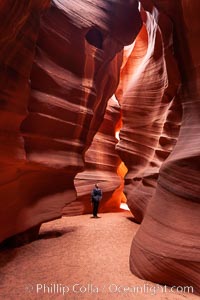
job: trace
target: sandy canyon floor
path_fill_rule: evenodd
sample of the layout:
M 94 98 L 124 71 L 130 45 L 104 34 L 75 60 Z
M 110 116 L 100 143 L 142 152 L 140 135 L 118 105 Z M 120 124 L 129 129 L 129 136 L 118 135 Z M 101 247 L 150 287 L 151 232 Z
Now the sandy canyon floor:
M 132 215 L 127 211 L 119 213 L 114 213 L 100 214 L 101 218 L 97 219 L 93 219 L 90 215 L 86 215 L 73 217 L 65 217 L 42 225 L 40 232 L 40 238 L 32 243 L 13 249 L 5 249 L 1 251 L 0 260 L 0 299 L 64 299 L 75 300 L 84 299 L 88 300 L 93 299 L 105 300 L 110 299 L 159 300 L 196 300 L 200 298 L 192 294 L 176 292 L 172 292 L 169 287 L 162 287 L 154 283 L 142 280 L 134 276 L 129 269 L 129 256 L 130 246 L 134 235 L 140 226 L 133 222 Z

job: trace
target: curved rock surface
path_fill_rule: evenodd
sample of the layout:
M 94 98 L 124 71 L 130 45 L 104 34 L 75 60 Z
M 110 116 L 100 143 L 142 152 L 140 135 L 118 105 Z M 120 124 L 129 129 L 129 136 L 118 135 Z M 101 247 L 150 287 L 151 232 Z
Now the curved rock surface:
M 44 222 L 61 216 L 63 207 L 68 203 L 72 202 L 76 197 L 73 180 L 76 174 L 84 169 L 84 154 L 101 124 L 106 108 L 108 99 L 112 96 L 118 84 L 120 68 L 122 61 L 122 51 L 125 44 L 132 43 L 141 27 L 141 20 L 136 1 L 119 1 L 115 3 L 104 1 L 60 1 L 54 0 L 50 8 L 40 16 L 38 12 L 46 6 L 48 1 L 21 1 L 19 7 L 14 0 L 0 6 L 2 16 L 5 21 L 1 30 L 1 40 L 3 45 L 10 34 L 12 43 L 6 43 L 7 47 L 2 47 L 1 56 L 3 84 L 1 89 L 3 118 L 1 118 L 2 138 L 2 157 L 4 174 L 0 188 L 0 197 L 5 200 L 0 215 L 1 225 L 0 234 L 0 242 L 8 237 L 38 225 Z M 12 26 L 9 22 L 13 19 L 17 31 L 13 33 Z
M 1 19 L 0 32 L 0 111 L 1 115 L 0 120 L 0 159 L 1 169 L 0 192 L 1 203 L 0 208 L 0 241 L 19 232 L 30 228 L 33 224 L 28 220 L 23 219 L 24 210 L 25 206 L 30 208 L 29 195 L 23 198 L 22 194 L 27 181 L 24 181 L 26 171 L 26 152 L 24 148 L 24 141 L 21 132 L 20 127 L 27 114 L 27 105 L 30 93 L 30 75 L 36 42 L 39 29 L 40 14 L 42 10 L 48 7 L 49 1 L 27 1 L 23 0 L 18 3 L 13 0 L 0 2 L 0 15 Z
M 161 166 L 156 191 L 147 208 L 147 210 L 140 228 L 133 241 L 131 251 L 130 264 L 132 272 L 142 278 L 156 282 L 172 285 L 193 285 L 195 293 L 200 293 L 200 245 L 199 232 L 200 210 L 200 178 L 199 174 L 200 168 L 200 141 L 199 137 L 200 117 L 199 111 L 200 107 L 199 66 L 199 51 L 200 45 L 198 42 L 200 29 L 199 18 L 197 12 L 200 8 L 200 3 L 197 1 L 186 1 L 143 1 L 145 9 L 151 11 L 151 16 L 155 8 L 152 4 L 154 3 L 163 13 L 169 16 L 173 23 L 174 29 L 173 43 L 181 77 L 181 87 L 178 93 L 178 97 L 182 107 L 183 112 L 180 130 L 177 142 L 171 153 Z
M 169 135 L 164 132 L 165 123 L 170 124 L 170 120 L 166 120 L 172 101 L 176 95 L 177 89 L 179 86 L 179 74 L 176 62 L 173 55 L 172 34 L 172 25 L 170 20 L 164 15 L 159 13 L 155 8 L 152 14 L 142 11 L 142 15 L 144 24 L 134 44 L 126 48 L 124 55 L 120 84 L 116 93 L 121 105 L 123 126 L 120 132 L 120 141 L 117 146 L 118 152 L 128 168 L 128 172 L 125 178 L 125 191 L 127 198 L 128 204 L 137 221 L 141 222 L 143 218 L 148 202 L 155 190 L 159 169 L 163 161 L 169 154 L 174 144 L 174 138 L 171 140 Z M 175 134 L 175 138 L 178 134 L 177 129 Z
M 122 178 L 118 174 L 118 169 L 121 163 L 121 160 L 115 150 L 115 146 L 117 142 L 115 135 L 121 117 L 119 103 L 113 98 L 109 99 L 103 122 L 100 127 L 93 140 L 91 145 L 85 154 L 85 167 L 84 171 L 78 174 L 75 179 L 75 185 L 77 192 L 77 200 L 66 206 L 63 210 L 64 215 L 71 215 L 87 213 L 91 213 L 91 191 L 93 188 L 95 183 L 98 183 L 103 192 L 103 198 L 98 212 L 119 211 L 120 209 L 121 200 L 123 189 L 123 185 Z
M 199 235 L 200 209 L 200 141 L 199 137 L 200 123 L 200 76 L 199 35 L 200 29 L 199 16 L 200 2 L 184 0 L 140 0 L 143 27 L 137 6 L 139 2 L 132 0 L 125 1 L 89 0 L 51 0 L 51 8 L 48 0 L 10 0 L 0 2 L 0 115 L 0 158 L 1 168 L 0 197 L 2 202 L 0 213 L 0 242 L 17 234 L 15 242 L 24 238 L 20 233 L 25 232 L 25 238 L 33 237 L 37 234 L 41 223 L 59 217 L 64 213 L 68 215 L 89 212 L 88 199 L 92 184 L 98 180 L 104 191 L 105 200 L 102 206 L 102 211 L 118 209 L 122 186 L 119 175 L 125 172 L 117 153 L 129 169 L 125 179 L 125 190 L 129 206 L 137 221 L 142 222 L 141 226 L 133 240 L 130 256 L 131 271 L 141 278 L 155 282 L 171 285 L 192 285 L 196 293 L 200 293 L 200 242 Z M 120 108 L 111 101 L 106 105 L 117 88 L 116 96 L 120 104 Z M 114 134 L 118 129 L 120 123 L 120 141 L 114 151 L 116 141 Z M 74 186 L 74 179 L 77 174 L 76 181 L 77 193 Z M 121 120 L 119 115 L 121 109 Z

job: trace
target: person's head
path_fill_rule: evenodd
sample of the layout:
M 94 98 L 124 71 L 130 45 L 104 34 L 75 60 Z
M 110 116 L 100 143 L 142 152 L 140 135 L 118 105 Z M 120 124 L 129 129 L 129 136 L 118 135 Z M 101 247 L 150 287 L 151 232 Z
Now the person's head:
M 97 188 L 99 188 L 98 183 L 96 183 L 95 186 Z

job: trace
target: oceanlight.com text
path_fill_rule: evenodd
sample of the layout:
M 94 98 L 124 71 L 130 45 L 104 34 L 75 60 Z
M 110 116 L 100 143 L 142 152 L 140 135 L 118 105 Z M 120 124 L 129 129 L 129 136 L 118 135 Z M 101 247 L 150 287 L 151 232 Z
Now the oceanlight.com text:
M 52 294 L 56 295 L 61 294 L 61 295 L 72 294 L 95 294 L 99 293 L 116 294 L 125 294 L 129 293 L 134 294 L 145 294 L 154 295 L 162 293 L 179 293 L 183 294 L 194 293 L 194 289 L 193 286 L 174 286 L 170 287 L 166 285 L 162 286 L 158 284 L 152 285 L 146 283 L 142 285 L 131 285 L 131 286 L 113 283 L 102 285 L 100 285 L 89 283 L 84 284 L 80 283 L 75 283 L 71 285 L 67 284 L 55 283 L 45 284 L 47 283 L 37 283 L 35 284 L 27 284 L 25 287 L 26 291 L 30 293 L 43 294 Z

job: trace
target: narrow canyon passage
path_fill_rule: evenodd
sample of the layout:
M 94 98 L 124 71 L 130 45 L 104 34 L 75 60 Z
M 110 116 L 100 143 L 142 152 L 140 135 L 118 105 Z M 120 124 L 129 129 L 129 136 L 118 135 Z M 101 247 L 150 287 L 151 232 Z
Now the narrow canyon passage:
M 126 0 L 10 0 L 0 2 L 0 201 L 0 243 L 16 246 L 24 240 L 28 243 L 20 248 L 0 250 L 0 299 L 126 299 L 193 299 L 192 295 L 170 294 L 170 288 L 164 293 L 155 290 L 157 282 L 174 286 L 191 286 L 200 295 L 200 87 L 200 24 L 199 20 L 200 0 Z M 97 182 L 103 193 L 99 211 L 102 219 L 91 219 L 91 190 Z M 131 212 L 121 212 L 120 203 L 126 203 Z M 153 282 L 149 292 L 145 282 L 139 278 Z M 139 286 L 142 293 L 134 293 L 134 286 Z M 40 238 L 36 239 L 41 225 Z M 137 224 L 129 219 L 135 217 Z
M 0 262 L 1 267 L 0 286 L 0 299 L 68 299 L 72 300 L 84 299 L 88 300 L 93 299 L 107 300 L 108 299 L 125 299 L 144 300 L 148 299 L 165 300 L 180 300 L 187 299 L 194 300 L 199 298 L 191 294 L 172 293 L 169 288 L 163 293 L 161 287 L 153 283 L 139 279 L 132 274 L 129 269 L 129 253 L 133 235 L 138 229 L 140 225 L 133 222 L 132 215 L 128 210 L 120 213 L 114 213 L 100 214 L 101 218 L 97 219 L 92 219 L 90 215 L 86 215 L 71 217 L 65 217 L 42 225 L 39 240 L 18 248 L 12 249 L 5 249 L 1 251 Z M 138 292 L 134 292 L 134 287 L 138 288 Z

